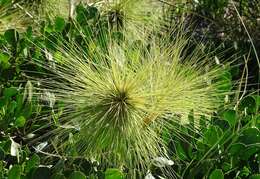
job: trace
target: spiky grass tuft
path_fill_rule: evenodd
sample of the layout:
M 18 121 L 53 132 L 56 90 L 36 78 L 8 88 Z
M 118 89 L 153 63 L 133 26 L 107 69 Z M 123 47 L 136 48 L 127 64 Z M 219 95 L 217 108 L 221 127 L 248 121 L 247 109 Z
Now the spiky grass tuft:
M 100 7 L 108 18 L 109 32 L 100 35 L 107 41 L 99 44 L 96 39 L 90 39 L 82 34 L 82 38 L 89 42 L 86 46 L 87 52 L 78 44 L 69 44 L 64 39 L 62 47 L 54 46 L 58 51 L 55 57 L 46 49 L 42 49 L 51 65 L 47 66 L 44 62 L 35 61 L 37 65 L 46 69 L 49 73 L 43 75 L 47 78 L 31 79 L 36 84 L 40 84 L 34 86 L 34 95 L 41 101 L 48 101 L 47 105 L 51 108 L 52 116 L 47 115 L 51 120 L 47 126 L 42 127 L 50 132 L 38 137 L 38 141 L 43 138 L 54 145 L 45 150 L 54 149 L 54 153 L 63 157 L 82 157 L 90 160 L 94 159 L 109 167 L 126 167 L 132 177 L 137 171 L 142 174 L 146 173 L 155 158 L 160 157 L 169 158 L 167 149 L 167 145 L 162 136 L 166 129 L 176 130 L 177 137 L 181 137 L 178 125 L 184 125 L 188 123 L 188 115 L 192 112 L 195 117 L 193 124 L 195 133 L 200 127 L 200 116 L 210 116 L 223 101 L 223 96 L 230 94 L 225 89 L 225 79 L 223 79 L 223 66 L 214 64 L 209 54 L 204 54 L 199 46 L 191 52 L 186 48 L 189 44 L 189 39 L 184 37 L 182 30 L 164 34 L 166 32 L 160 30 L 160 21 L 157 14 L 150 5 L 143 6 L 139 5 L 148 1 L 139 1 L 122 0 L 110 2 Z M 116 24 L 116 31 L 120 31 L 125 38 L 121 41 L 115 40 L 111 35 L 115 30 Z M 55 109 L 55 101 L 62 104 L 62 108 Z M 156 28 L 160 32 L 152 33 L 152 28 Z M 75 23 L 80 32 L 81 27 Z M 102 44 L 106 45 L 105 49 Z
M 91 59 L 87 54 L 78 56 L 75 52 L 71 54 L 66 51 L 60 50 L 63 57 L 55 62 L 55 67 L 46 67 L 54 76 L 47 79 L 40 79 L 42 87 L 36 89 L 38 96 L 44 97 L 46 90 L 55 96 L 55 100 L 63 103 L 64 109 L 63 113 L 56 122 L 57 128 L 46 135 L 52 138 L 56 151 L 59 155 L 72 156 L 80 156 L 99 161 L 107 166 L 126 167 L 132 172 L 136 171 L 146 172 L 154 159 L 158 157 L 168 158 L 167 147 L 161 135 L 165 129 L 174 128 L 175 124 L 183 124 L 188 123 L 187 117 L 193 111 L 195 117 L 194 126 L 199 129 L 199 117 L 210 115 L 223 101 L 222 97 L 228 93 L 221 90 L 223 83 L 220 79 L 223 70 L 221 66 L 211 65 L 207 62 L 211 59 L 206 55 L 202 55 L 199 49 L 190 55 L 185 54 L 184 48 L 188 40 L 180 36 L 175 39 L 173 45 L 165 44 L 165 40 L 151 40 L 149 49 L 145 45 L 136 47 L 132 44 L 124 43 L 120 45 L 112 42 L 108 47 L 108 53 L 96 52 Z M 208 69 L 204 70 L 207 64 Z
M 163 9 L 162 7 L 162 3 L 156 0 L 134 0 L 136 1 L 128 0 L 111 0 L 107 1 L 98 1 L 97 3 L 99 8 L 102 13 L 102 15 L 106 16 L 109 23 L 110 29 L 113 31 L 117 31 L 121 32 L 124 31 L 124 35 L 128 36 L 128 40 L 132 39 L 133 40 L 148 40 L 143 38 L 151 33 L 147 33 L 149 32 L 156 31 L 162 24 L 162 13 Z

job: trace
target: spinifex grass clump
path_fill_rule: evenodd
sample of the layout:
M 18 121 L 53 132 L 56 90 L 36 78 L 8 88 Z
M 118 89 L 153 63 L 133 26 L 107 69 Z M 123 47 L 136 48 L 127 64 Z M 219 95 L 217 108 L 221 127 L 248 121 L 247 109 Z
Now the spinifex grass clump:
M 150 32 L 153 30 L 158 29 L 161 21 L 163 8 L 162 7 L 163 3 L 156 0 L 134 0 L 136 1 L 128 0 L 114 0 L 110 1 L 103 1 L 99 2 L 99 8 L 103 15 L 107 16 L 110 25 L 110 29 L 114 31 L 124 31 L 125 35 L 127 34 L 132 40 L 136 39 L 140 40 L 145 38 L 143 37 L 149 33 L 146 32 Z
M 167 147 L 161 136 L 165 129 L 175 129 L 175 124 L 184 124 L 188 122 L 187 117 L 192 111 L 195 117 L 195 130 L 199 128 L 199 117 L 210 115 L 222 102 L 226 92 L 222 90 L 223 84 L 220 77 L 223 73 L 221 66 L 211 65 L 207 62 L 211 59 L 206 55 L 202 55 L 198 48 L 189 56 L 184 49 L 188 40 L 181 36 L 176 36 L 172 44 L 162 37 L 163 40 L 157 40 L 150 39 L 150 46 L 125 43 L 120 44 L 111 42 L 108 47 L 108 53 L 96 51 L 94 55 L 90 56 L 81 51 L 76 51 L 60 50 L 61 57 L 54 60 L 52 67 L 46 67 L 52 75 L 48 78 L 39 80 L 41 88 L 36 88 L 37 95 L 43 100 L 47 92 L 57 101 L 63 103 L 63 113 L 51 125 L 56 125 L 57 129 L 50 131 L 47 135 L 54 145 L 56 154 L 74 157 L 84 157 L 90 160 L 94 159 L 109 167 L 119 167 L 124 166 L 132 172 L 136 170 L 141 173 L 146 173 L 154 158 L 161 157 L 168 158 Z
M 150 30 L 153 26 L 149 22 L 142 32 L 137 26 L 138 18 L 135 24 L 134 18 L 127 18 L 132 14 L 127 15 L 125 9 L 122 10 L 116 10 L 124 20 L 118 24 L 120 28 L 116 29 L 125 37 L 120 40 L 116 39 L 111 35 L 115 30 L 113 26 L 114 21 L 108 18 L 108 25 L 101 36 L 101 42 L 95 39 L 91 39 L 87 36 L 82 35 L 82 39 L 90 43 L 83 47 L 76 43 L 60 40 L 65 43 L 59 47 L 55 44 L 56 51 L 54 55 L 46 49 L 42 49 L 51 65 L 47 66 L 42 62 L 35 60 L 37 65 L 46 69 L 50 73 L 44 74 L 44 79 L 36 77 L 35 95 L 42 101 L 48 101 L 47 105 L 52 108 L 53 120 L 46 127 L 49 131 L 38 139 L 45 138 L 52 143 L 56 155 L 67 157 L 82 157 L 91 160 L 95 159 L 107 167 L 126 167 L 130 174 L 137 173 L 145 174 L 155 158 L 161 157 L 168 158 L 167 145 L 162 136 L 165 129 L 176 130 L 177 135 L 180 131 L 175 124 L 188 124 L 188 115 L 193 112 L 194 118 L 194 132 L 200 128 L 200 116 L 209 116 L 222 102 L 224 97 L 227 93 L 225 89 L 226 82 L 223 78 L 223 67 L 212 62 L 210 55 L 204 54 L 199 47 L 192 50 L 188 49 L 189 41 L 180 30 L 175 30 L 175 33 L 158 32 L 154 33 Z M 64 107 L 55 110 L 55 101 Z M 138 38 L 133 38 L 134 32 L 138 32 Z M 114 17 L 112 13 L 104 14 L 108 17 Z M 134 10 L 133 17 L 138 17 Z M 82 27 L 77 26 L 80 32 Z M 160 29 L 158 24 L 155 29 Z M 103 43 L 102 39 L 108 41 Z M 140 36 L 141 31 L 144 35 Z

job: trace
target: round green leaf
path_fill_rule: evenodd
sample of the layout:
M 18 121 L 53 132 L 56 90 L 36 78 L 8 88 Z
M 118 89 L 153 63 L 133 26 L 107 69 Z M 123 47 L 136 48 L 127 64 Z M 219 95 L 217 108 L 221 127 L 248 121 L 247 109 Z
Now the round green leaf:
M 245 150 L 246 146 L 244 144 L 240 143 L 234 143 L 236 144 L 232 144 L 229 150 L 229 152 L 232 156 L 237 155 L 241 152 L 243 152 Z
M 20 179 L 21 173 L 21 167 L 19 165 L 15 165 L 9 170 L 8 175 L 8 179 Z
M 236 115 L 236 111 L 232 110 L 228 110 L 224 112 L 223 115 L 224 120 L 226 120 L 229 124 L 230 126 L 234 126 L 235 125 L 237 120 Z
M 16 88 L 12 87 L 8 88 L 5 88 L 3 94 L 6 99 L 12 97 L 16 95 L 17 93 L 18 92 Z
M 56 17 L 55 22 L 55 30 L 58 32 L 62 32 L 65 27 L 65 20 L 61 17 Z
M 36 154 L 34 154 L 26 163 L 25 167 L 25 171 L 26 173 L 30 171 L 32 168 L 37 167 L 40 163 L 40 157 Z
M 26 121 L 25 117 L 23 116 L 21 116 L 17 118 L 15 122 L 15 125 L 18 127 L 23 127 L 25 125 Z
M 210 146 L 214 145 L 218 140 L 219 138 L 218 132 L 216 127 L 210 127 L 204 134 L 204 140 L 205 144 L 208 144 Z
M 209 179 L 224 179 L 224 175 L 221 169 L 216 169 L 212 172 L 211 173 L 209 177 Z
M 111 169 L 107 169 L 105 172 L 105 179 L 123 179 L 124 177 L 123 178 L 123 174 L 119 169 L 109 168 Z
M 10 59 L 9 55 L 4 53 L 0 53 L 0 65 L 3 69 L 7 69 L 11 66 L 9 62 L 9 58 Z
M 250 146 L 246 148 L 245 152 L 241 155 L 241 159 L 245 160 L 245 161 L 249 160 L 249 158 L 255 154 L 256 154 L 260 153 L 260 146 L 257 145 L 253 146 L 255 145 L 251 146 Z
M 96 17 L 98 13 L 98 9 L 96 7 L 92 6 L 88 6 L 87 9 L 87 13 L 86 16 L 87 14 L 86 18 L 89 19 L 87 20 L 92 19 Z
M 250 144 L 260 143 L 260 133 L 259 129 L 258 129 L 254 127 L 250 128 L 249 128 L 243 131 L 239 138 L 241 142 L 247 145 Z
M 49 168 L 45 167 L 40 167 L 34 170 L 32 175 L 32 179 L 46 179 L 51 177 L 51 170 Z
M 256 112 L 256 103 L 257 101 L 251 96 L 247 96 L 249 97 L 244 98 L 239 105 L 239 108 L 242 112 L 245 108 L 247 111 L 247 113 L 251 114 Z
M 11 29 L 7 30 L 4 34 L 5 39 L 10 45 L 15 46 L 19 39 L 19 35 L 17 31 L 14 29 Z
M 84 175 L 85 174 L 79 171 L 75 171 L 70 175 L 69 179 L 86 179 L 86 176 Z

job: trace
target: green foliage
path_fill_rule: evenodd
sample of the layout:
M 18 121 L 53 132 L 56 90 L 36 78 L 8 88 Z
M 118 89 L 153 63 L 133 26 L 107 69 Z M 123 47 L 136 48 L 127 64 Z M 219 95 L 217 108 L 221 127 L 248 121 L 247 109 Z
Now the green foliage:
M 13 166 L 9 171 L 8 174 L 8 179 L 20 179 L 21 175 L 21 167 L 18 165 Z
M 105 179 L 123 179 L 124 178 L 122 172 L 120 170 L 116 169 L 108 168 L 105 172 Z
M 70 179 L 86 179 L 86 177 L 82 172 L 78 171 L 73 171 L 75 172 L 72 172 L 69 178 Z
M 212 171 L 209 177 L 209 179 L 224 179 L 224 175 L 221 169 L 214 169 L 216 170 Z
M 19 40 L 19 34 L 16 30 L 12 29 L 8 30 L 4 33 L 5 40 L 13 47 L 16 46 L 16 45 Z
M 64 30 L 65 26 L 65 20 L 63 18 L 59 17 L 58 16 L 55 20 L 55 31 L 58 32 L 62 32 Z

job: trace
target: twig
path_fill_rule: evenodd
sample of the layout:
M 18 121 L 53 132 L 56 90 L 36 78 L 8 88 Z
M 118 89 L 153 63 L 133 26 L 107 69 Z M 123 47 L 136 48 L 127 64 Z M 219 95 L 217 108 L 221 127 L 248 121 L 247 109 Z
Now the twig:
M 249 54 L 251 53 L 249 53 L 247 58 L 244 57 L 245 62 L 245 66 L 243 70 L 242 77 L 242 78 L 239 85 L 238 92 L 240 92 L 240 90 L 242 87 L 242 85 L 244 77 L 245 75 L 245 83 L 244 87 L 245 86 L 242 94 L 239 99 L 238 99 L 236 104 L 234 108 L 235 111 L 237 109 L 239 104 L 240 104 L 241 99 L 242 100 L 246 93 L 248 78 L 248 67 L 247 62 L 248 64 Z
M 260 62 L 256 49 L 252 39 L 243 21 L 243 20 L 240 15 L 233 1 L 234 0 L 231 0 L 232 4 L 235 9 L 235 11 L 236 11 L 239 18 L 247 34 L 249 39 L 254 51 L 254 53 L 258 63 L 258 67 L 260 68 Z

